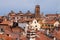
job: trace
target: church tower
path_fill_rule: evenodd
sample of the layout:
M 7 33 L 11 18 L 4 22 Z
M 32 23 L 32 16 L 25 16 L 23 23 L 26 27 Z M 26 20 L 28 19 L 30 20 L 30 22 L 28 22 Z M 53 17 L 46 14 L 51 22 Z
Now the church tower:
M 35 18 L 40 18 L 40 5 L 36 5 L 35 10 Z

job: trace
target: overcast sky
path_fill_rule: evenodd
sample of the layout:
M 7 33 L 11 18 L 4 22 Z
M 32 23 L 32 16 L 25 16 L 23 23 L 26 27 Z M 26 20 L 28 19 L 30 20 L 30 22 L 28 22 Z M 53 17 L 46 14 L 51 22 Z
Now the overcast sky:
M 49 13 L 56 13 L 56 10 L 59 14 L 60 10 L 60 0 L 0 0 L 0 15 L 4 15 L 8 13 L 12 10 L 16 12 L 17 12 L 21 11 L 25 13 L 26 12 L 28 11 L 26 10 L 30 10 L 33 14 L 34 12 L 35 5 L 38 5 L 36 4 L 40 5 L 41 10 L 40 8 L 41 12 L 44 12 L 44 14 Z

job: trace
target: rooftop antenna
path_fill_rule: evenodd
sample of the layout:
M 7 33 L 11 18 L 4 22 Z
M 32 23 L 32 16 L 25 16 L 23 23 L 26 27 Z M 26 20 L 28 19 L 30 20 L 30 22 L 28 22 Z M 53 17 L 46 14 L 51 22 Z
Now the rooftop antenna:
M 57 15 L 57 10 L 56 13 Z
M 58 18 L 58 11 L 56 11 L 56 15 Z

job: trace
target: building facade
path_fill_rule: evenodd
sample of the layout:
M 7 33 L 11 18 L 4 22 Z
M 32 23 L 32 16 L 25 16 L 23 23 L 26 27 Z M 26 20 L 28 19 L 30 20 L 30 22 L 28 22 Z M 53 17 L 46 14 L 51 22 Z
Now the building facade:
M 40 12 L 40 5 L 36 5 L 35 8 L 34 13 L 30 12 L 29 10 L 25 13 L 24 13 L 21 11 L 20 11 L 17 13 L 13 12 L 15 11 L 8 12 L 10 13 L 6 16 L 0 16 L 0 40 L 60 40 L 60 33 L 59 35 L 60 31 L 60 14 L 55 13 L 57 14 L 48 14 L 44 15 L 44 14 Z

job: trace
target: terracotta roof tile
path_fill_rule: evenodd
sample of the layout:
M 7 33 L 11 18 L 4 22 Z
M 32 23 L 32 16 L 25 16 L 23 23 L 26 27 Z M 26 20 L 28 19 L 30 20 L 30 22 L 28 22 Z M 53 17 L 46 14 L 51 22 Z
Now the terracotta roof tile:
M 4 21 L 1 23 L 0 24 L 6 24 L 8 25 L 12 22 L 9 21 Z
M 57 16 L 57 14 L 46 14 L 46 16 Z
M 45 35 L 40 32 L 37 32 L 37 35 L 40 36 L 35 39 L 38 40 L 53 40 L 51 39 Z

